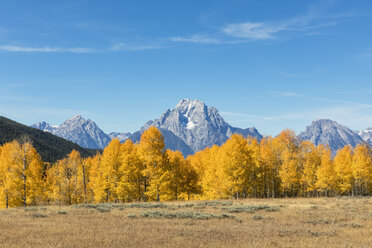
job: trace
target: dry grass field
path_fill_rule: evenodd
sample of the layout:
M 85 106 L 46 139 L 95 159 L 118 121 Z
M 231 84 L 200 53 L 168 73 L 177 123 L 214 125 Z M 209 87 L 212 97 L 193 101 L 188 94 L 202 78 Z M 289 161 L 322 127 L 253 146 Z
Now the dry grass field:
M 310 199 L 298 198 L 296 199 L 257 199 L 226 201 L 209 201 L 123 204 L 91 204 L 63 207 L 52 206 L 44 207 L 35 207 L 0 210 L 0 247 L 165 247 L 372 247 L 372 198 L 316 198 Z

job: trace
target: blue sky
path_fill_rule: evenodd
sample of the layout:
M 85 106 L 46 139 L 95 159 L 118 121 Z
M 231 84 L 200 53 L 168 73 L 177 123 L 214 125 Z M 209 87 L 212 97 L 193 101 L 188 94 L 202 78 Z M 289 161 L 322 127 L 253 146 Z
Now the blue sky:
M 231 125 L 245 128 L 254 126 L 262 133 L 275 135 L 283 129 L 288 127 L 300 133 L 314 119 L 329 118 L 356 130 L 372 126 L 372 2 L 368 0 L 350 1 L 346 0 L 322 1 L 275 0 L 177 1 L 100 1 L 88 0 L 54 1 L 0 0 L 0 114 L 28 125 L 44 120 L 52 124 L 59 124 L 73 115 L 80 114 L 95 121 L 105 132 L 118 131 L 137 131 L 146 121 L 159 117 L 167 108 L 172 108 L 183 98 L 200 99 L 210 106 L 215 106 Z

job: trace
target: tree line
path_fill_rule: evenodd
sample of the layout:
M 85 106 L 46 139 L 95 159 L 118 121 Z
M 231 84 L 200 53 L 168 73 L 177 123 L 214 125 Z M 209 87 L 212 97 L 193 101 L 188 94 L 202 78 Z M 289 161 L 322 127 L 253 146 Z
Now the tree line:
M 366 144 L 361 144 L 354 148 L 347 146 L 339 150 L 334 158 L 329 148 L 322 145 L 316 147 L 310 141 L 300 141 L 292 130 L 285 130 L 276 137 L 265 137 L 259 142 L 253 138 L 248 138 L 235 134 L 221 146 L 212 146 L 189 156 L 185 159 L 181 152 L 165 149 L 164 139 L 157 127 L 151 127 L 142 134 L 140 142 L 135 145 L 130 139 L 122 143 L 117 139 L 112 140 L 102 153 L 97 153 L 94 157 L 83 158 L 75 149 L 67 157 L 52 164 L 43 162 L 40 156 L 30 142 L 13 141 L 0 146 L 0 207 L 10 207 L 49 204 L 67 205 L 82 203 L 126 202 L 139 201 L 161 201 L 207 199 L 296 197 L 339 196 L 347 195 L 356 196 L 367 196 L 372 194 L 372 149 Z

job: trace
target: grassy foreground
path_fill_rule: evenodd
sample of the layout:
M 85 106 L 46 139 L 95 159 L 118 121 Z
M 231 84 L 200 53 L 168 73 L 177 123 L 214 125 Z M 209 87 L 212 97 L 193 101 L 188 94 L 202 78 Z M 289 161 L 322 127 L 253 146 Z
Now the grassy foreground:
M 316 198 L 312 199 L 298 198 L 296 199 L 257 199 L 226 201 L 208 201 L 122 204 L 86 204 L 64 207 L 51 206 L 45 207 L 34 207 L 0 210 L 0 247 L 7 247 L 189 247 L 371 247 L 372 241 L 372 198 Z

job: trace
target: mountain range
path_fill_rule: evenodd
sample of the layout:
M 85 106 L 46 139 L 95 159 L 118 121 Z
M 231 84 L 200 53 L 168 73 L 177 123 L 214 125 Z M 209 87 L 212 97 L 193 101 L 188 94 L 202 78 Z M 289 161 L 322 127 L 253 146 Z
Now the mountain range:
M 186 156 L 194 153 L 212 145 L 222 145 L 233 133 L 240 134 L 246 137 L 249 136 L 262 140 L 262 135 L 253 127 L 244 129 L 232 126 L 223 119 L 216 108 L 207 106 L 206 104 L 198 100 L 183 99 L 172 109 L 165 111 L 160 118 L 149 121 L 138 131 L 133 133 L 125 133 L 113 132 L 109 134 L 105 134 L 97 125 L 94 121 L 85 119 L 79 115 L 75 116 L 58 126 L 52 125 L 45 122 L 40 122 L 30 126 L 51 133 L 76 143 L 83 147 L 97 149 L 103 149 L 112 139 L 117 138 L 123 143 L 126 139 L 130 139 L 134 142 L 139 142 L 142 133 L 151 126 L 157 127 L 162 133 L 165 140 L 166 148 L 173 150 L 180 150 Z M 297 136 L 302 140 L 309 140 L 316 145 L 322 144 L 329 145 L 333 153 L 346 145 L 350 145 L 354 147 L 358 144 L 365 142 L 372 144 L 372 128 L 356 132 L 334 121 L 325 119 L 315 121 Z
M 67 156 L 72 150 L 77 150 L 84 157 L 95 155 L 98 151 L 96 150 L 83 148 L 78 145 L 77 144 L 62 138 L 56 136 L 48 132 L 44 132 L 40 130 L 26 126 L 1 116 L 0 117 L 0 145 L 15 140 L 21 141 L 25 139 L 31 142 L 40 155 L 43 161 L 52 163 Z

